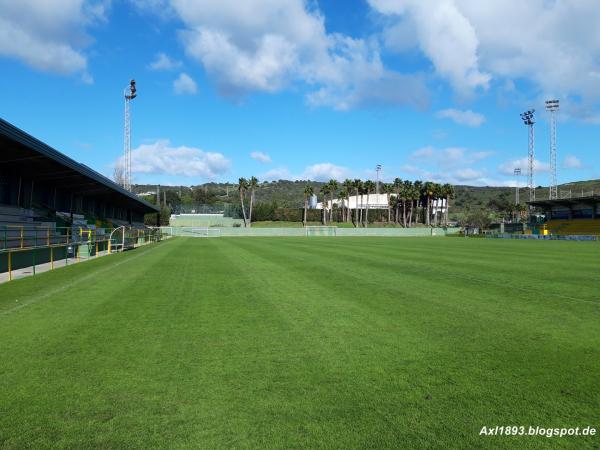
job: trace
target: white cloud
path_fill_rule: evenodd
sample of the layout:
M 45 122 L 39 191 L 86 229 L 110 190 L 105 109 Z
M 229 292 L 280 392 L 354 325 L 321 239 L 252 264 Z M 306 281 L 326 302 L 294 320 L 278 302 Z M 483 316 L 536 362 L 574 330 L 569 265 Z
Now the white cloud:
M 478 127 L 485 122 L 485 118 L 482 114 L 474 112 L 470 110 L 460 110 L 451 108 L 447 109 L 441 110 L 436 113 L 436 117 L 441 118 L 447 118 L 452 120 L 456 123 L 461 125 L 465 125 L 471 127 Z
M 464 168 L 457 171 L 453 173 L 453 177 L 462 182 L 471 181 L 481 179 L 485 177 L 485 171 L 481 170 L 476 170 L 472 168 Z
M 171 18 L 173 13 L 170 5 L 169 0 L 129 0 L 129 2 L 135 6 L 139 10 L 145 12 L 147 11 L 152 12 L 159 14 L 163 17 Z
M 316 181 L 327 181 L 330 179 L 335 179 L 340 181 L 350 176 L 350 169 L 330 163 L 318 163 L 305 168 L 304 172 L 297 179 L 302 179 Z
M 186 53 L 202 64 L 223 95 L 237 97 L 255 91 L 274 93 L 298 83 L 311 87 L 312 91 L 307 96 L 307 102 L 313 106 L 327 106 L 342 110 L 377 105 L 383 106 L 405 104 L 421 107 L 427 104 L 428 95 L 423 75 L 405 75 L 385 69 L 381 61 L 378 42 L 373 39 L 356 39 L 340 34 L 327 33 L 323 17 L 314 4 L 300 0 L 246 0 L 242 2 L 226 2 L 219 0 L 172 0 L 171 5 L 186 27 L 180 34 Z
M 403 172 L 423 181 L 433 181 L 439 183 L 449 183 L 453 185 L 488 186 L 494 186 L 501 185 L 503 181 L 494 179 L 488 176 L 487 170 L 483 169 L 477 169 L 469 167 L 457 168 L 452 170 L 438 171 L 431 171 L 415 165 L 405 165 L 400 168 Z
M 419 48 L 432 62 L 437 73 L 451 83 L 457 93 L 462 96 L 468 96 L 477 88 L 487 89 L 491 76 L 487 73 L 480 71 L 478 57 L 479 40 L 475 29 L 454 0 L 368 0 L 371 7 L 382 14 L 386 15 L 397 16 L 400 22 L 407 21 L 406 27 L 414 30 Z M 412 44 L 413 37 L 410 33 L 404 32 L 405 39 L 409 40 L 408 46 Z M 397 49 L 406 40 L 397 40 L 391 44 Z M 397 23 L 395 27 L 403 27 Z
M 524 158 L 508 161 L 500 165 L 498 168 L 499 173 L 506 175 L 514 175 L 514 168 L 521 168 L 522 174 L 524 177 L 527 173 L 528 169 L 528 158 L 524 156 Z M 550 164 L 534 159 L 534 173 L 545 172 L 550 172 Z
M 441 183 L 447 183 L 455 185 L 484 186 L 501 186 L 506 185 L 505 180 L 490 177 L 487 170 L 483 169 L 464 168 L 453 171 L 441 173 L 436 173 L 432 175 L 431 179 L 436 182 Z
M 465 148 L 459 147 L 449 147 L 441 149 L 437 149 L 433 147 L 429 146 L 414 151 L 409 157 L 411 161 L 429 165 L 434 165 L 444 169 L 473 164 L 493 156 L 495 152 L 489 151 L 471 151 Z
M 178 78 L 173 81 L 173 87 L 175 94 L 180 95 L 195 95 L 197 92 L 197 85 L 195 81 L 191 77 L 185 73 L 181 73 Z
M 392 51 L 403 52 L 417 47 L 431 61 L 437 74 L 450 82 L 459 96 L 479 88 L 487 88 L 492 76 L 499 86 L 514 86 L 514 80 L 524 79 L 532 81 L 542 97 L 572 98 L 574 102 L 593 106 L 600 98 L 600 29 L 597 25 L 600 21 L 600 8 L 595 0 L 532 0 L 525 2 L 518 0 L 368 0 L 373 9 L 385 16 L 389 25 L 383 34 L 385 46 Z
M 567 155 L 564 160 L 563 164 L 563 168 L 570 169 L 578 169 L 583 167 L 582 163 L 581 162 L 576 156 L 572 155 Z
M 86 84 L 94 80 L 87 72 L 87 59 L 82 50 L 91 41 L 85 32 L 85 27 L 104 19 L 106 10 L 110 2 L 106 0 L 91 1 L 81 0 L 55 0 L 51 2 L 35 0 L 0 0 L 0 56 L 15 58 L 36 69 L 66 75 L 79 73 Z
M 409 157 L 411 164 L 407 164 L 401 167 L 402 172 L 423 180 L 430 180 L 440 183 L 461 184 L 482 186 L 491 185 L 497 185 L 501 182 L 489 177 L 487 169 L 474 167 L 480 162 L 494 155 L 493 151 L 473 151 L 467 148 L 457 147 L 437 148 L 430 146 L 415 150 Z
M 166 54 L 161 52 L 156 55 L 156 59 L 148 66 L 153 70 L 174 70 L 178 68 L 182 65 L 181 61 L 174 60 Z
M 408 105 L 421 110 L 426 108 L 429 103 L 429 94 L 423 77 L 419 75 L 404 75 L 385 71 L 380 77 L 369 80 L 337 86 L 329 85 L 307 95 L 307 103 L 311 106 L 328 106 L 340 111 L 346 111 L 352 109 L 365 109 L 373 106 L 380 107 L 387 107 L 397 105 Z
M 436 155 L 436 150 L 432 147 L 431 146 L 427 146 L 416 150 L 411 154 L 409 158 L 412 160 L 417 160 L 417 161 L 434 157 L 435 153 Z
M 173 147 L 169 140 L 159 140 L 153 143 L 141 145 L 132 151 L 132 172 L 138 174 L 159 174 L 175 176 L 194 177 L 213 179 L 227 172 L 230 167 L 230 161 L 221 153 L 203 151 L 197 148 L 183 146 Z M 121 161 L 120 157 L 117 164 Z
M 272 169 L 261 175 L 260 179 L 269 181 L 280 180 L 288 180 L 294 178 L 286 167 L 277 167 L 279 168 Z
M 250 157 L 262 163 L 271 163 L 272 161 L 271 157 L 267 154 L 259 151 L 255 151 L 250 153 Z
M 350 178 L 351 174 L 350 169 L 330 163 L 317 163 L 306 167 L 301 174 L 292 174 L 288 168 L 283 166 L 272 169 L 261 175 L 261 179 L 272 181 L 281 179 L 290 180 L 328 181 L 331 179 L 335 179 L 341 181 L 346 178 Z

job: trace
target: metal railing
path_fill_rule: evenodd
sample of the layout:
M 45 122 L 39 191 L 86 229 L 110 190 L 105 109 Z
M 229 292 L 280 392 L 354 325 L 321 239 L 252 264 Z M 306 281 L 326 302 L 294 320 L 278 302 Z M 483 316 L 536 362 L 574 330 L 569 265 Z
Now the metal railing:
M 16 270 L 27 269 L 31 275 L 35 275 L 38 268 L 42 265 L 44 270 L 53 270 L 58 266 L 62 267 L 72 263 L 104 256 L 116 251 L 121 251 L 160 241 L 164 235 L 159 228 L 151 228 L 137 229 L 129 227 L 120 227 L 129 245 L 117 247 L 111 246 L 111 230 L 79 227 L 66 228 L 40 227 L 21 225 L 0 226 L 0 280 L 12 281 Z
M 575 191 L 571 190 L 565 191 L 567 190 L 561 190 L 558 195 L 559 199 L 567 199 L 578 198 L 593 197 L 595 194 L 599 196 L 600 192 L 596 191 L 594 195 L 594 190 L 588 191 L 580 190 L 582 191 Z

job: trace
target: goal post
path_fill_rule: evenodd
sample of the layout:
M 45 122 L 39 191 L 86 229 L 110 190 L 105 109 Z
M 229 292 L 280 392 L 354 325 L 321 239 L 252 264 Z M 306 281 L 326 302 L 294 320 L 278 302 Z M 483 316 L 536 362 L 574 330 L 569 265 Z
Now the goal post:
M 333 226 L 305 226 L 305 236 L 336 236 L 337 227 Z
M 220 228 L 200 227 L 181 227 L 181 232 L 177 235 L 181 236 L 196 237 L 221 237 L 221 232 Z

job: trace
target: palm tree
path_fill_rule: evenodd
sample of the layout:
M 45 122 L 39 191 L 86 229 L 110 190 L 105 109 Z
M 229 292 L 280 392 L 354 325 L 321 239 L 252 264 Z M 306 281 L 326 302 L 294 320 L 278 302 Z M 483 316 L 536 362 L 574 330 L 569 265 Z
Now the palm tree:
M 303 225 L 306 226 L 307 224 L 307 214 L 309 198 L 314 194 L 314 190 L 312 186 L 308 184 L 306 184 L 304 190 L 304 210 Z
M 436 203 L 436 199 L 438 195 L 437 188 L 438 184 L 434 182 L 431 182 L 430 189 L 430 201 L 429 199 L 430 207 L 430 219 L 429 226 L 436 226 L 437 218 Z
M 388 224 L 391 223 L 391 208 L 392 206 L 391 195 L 394 191 L 394 187 L 393 184 L 388 183 L 384 183 L 386 184 L 383 184 L 383 192 L 388 195 L 387 196 L 387 204 L 388 216 L 387 220 Z
M 374 191 L 375 185 L 371 180 L 367 180 L 364 184 L 364 189 L 367 195 L 367 204 L 365 214 L 365 227 L 368 227 L 368 217 L 370 198 L 370 193 Z
M 351 194 L 353 187 L 354 189 L 353 181 L 349 179 L 345 179 L 342 185 L 346 193 L 346 215 L 344 219 L 345 223 L 346 222 L 350 221 L 350 192 Z
M 355 196 L 356 194 L 355 201 L 355 226 L 358 227 L 358 225 L 362 218 L 362 208 L 360 214 L 360 216 L 359 217 L 358 200 L 359 193 L 363 192 L 362 191 L 362 181 L 359 179 L 355 179 L 353 182 L 353 187 L 355 190 Z M 361 195 L 361 207 L 362 205 L 362 193 Z
M 405 180 L 402 184 L 402 206 L 403 210 L 402 213 L 402 223 L 404 224 L 404 228 L 410 227 L 412 223 L 413 204 L 415 197 L 415 189 L 411 181 Z M 406 213 L 406 208 L 407 204 L 409 206 L 408 211 L 408 217 Z
M 330 216 L 329 218 L 330 222 L 333 222 L 333 203 L 334 197 L 339 187 L 337 180 L 333 179 L 330 179 L 328 183 L 330 192 L 329 191 L 331 203 Z
M 413 194 L 414 206 L 415 210 L 413 215 L 414 223 L 419 223 L 419 209 L 421 205 L 421 196 L 423 189 L 423 182 L 417 179 L 413 184 Z
M 327 221 L 327 196 L 330 192 L 329 183 L 322 185 L 320 191 L 323 196 L 322 204 L 323 206 L 323 215 L 322 217 L 323 225 L 326 225 Z
M 406 207 L 408 202 L 410 201 L 410 214 L 412 214 L 413 189 L 412 182 L 406 179 L 402 184 L 401 192 L 403 203 L 403 225 L 405 228 L 410 225 L 410 217 L 407 217 L 407 211 Z
M 431 197 L 433 193 L 433 183 L 428 181 L 424 183 L 423 188 L 423 195 L 426 199 L 426 218 L 425 216 L 426 225 L 429 226 L 431 225 Z
M 444 224 L 447 228 L 448 224 L 448 220 L 449 204 L 450 199 L 454 199 L 455 193 L 454 188 L 455 187 L 450 184 L 447 183 L 442 186 L 442 192 L 446 199 L 446 204 L 445 213 Z
M 396 197 L 397 201 L 396 200 L 395 217 L 395 222 L 399 224 L 399 219 L 400 197 L 400 193 L 402 185 L 402 180 L 399 178 L 395 178 L 394 183 L 393 181 L 394 192 L 396 193 Z
M 249 225 L 251 228 L 252 220 L 252 214 L 254 199 L 255 191 L 259 186 L 259 182 L 257 178 L 253 176 L 249 179 L 248 185 L 249 190 L 250 188 L 250 198 L 249 215 L 248 222 L 249 220 Z
M 340 198 L 342 202 L 342 213 L 341 222 L 345 222 L 346 220 L 346 212 L 348 208 L 346 203 L 346 207 L 344 207 L 347 198 L 349 194 L 347 189 L 345 187 L 341 190 L 340 194 Z
M 243 178 L 239 178 L 238 185 L 238 191 L 239 191 L 241 207 L 243 215 L 244 227 L 248 226 L 247 225 L 247 221 L 245 209 L 244 204 L 244 199 L 245 193 L 248 187 L 248 180 L 242 177 Z
M 351 191 L 352 187 L 346 189 L 346 194 L 347 207 L 346 214 L 346 222 L 350 222 L 351 218 L 350 199 L 351 195 Z
M 518 206 L 518 210 L 520 214 L 521 221 L 525 220 L 527 216 L 528 210 L 527 206 L 523 204 L 519 204 Z

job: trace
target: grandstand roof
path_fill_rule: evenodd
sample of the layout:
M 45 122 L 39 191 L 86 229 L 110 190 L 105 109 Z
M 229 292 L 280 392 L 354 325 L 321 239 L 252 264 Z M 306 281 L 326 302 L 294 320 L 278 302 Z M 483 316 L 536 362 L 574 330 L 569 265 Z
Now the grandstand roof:
M 595 204 L 600 203 L 600 195 L 595 195 L 587 195 L 576 197 L 574 196 L 569 198 L 538 200 L 526 203 L 532 206 L 548 209 L 554 206 L 570 206 L 578 204 Z
M 4 166 L 38 182 L 50 183 L 60 189 L 73 191 L 77 194 L 100 198 L 118 205 L 143 213 L 152 213 L 160 211 L 156 206 L 138 197 L 99 173 L 85 165 L 77 162 L 37 139 L 4 120 L 0 118 L 0 169 Z

